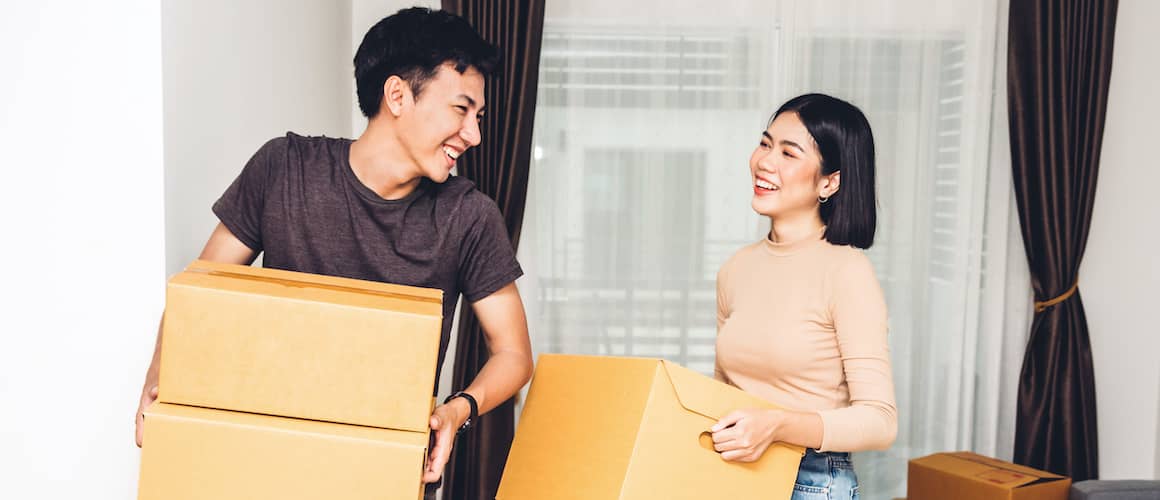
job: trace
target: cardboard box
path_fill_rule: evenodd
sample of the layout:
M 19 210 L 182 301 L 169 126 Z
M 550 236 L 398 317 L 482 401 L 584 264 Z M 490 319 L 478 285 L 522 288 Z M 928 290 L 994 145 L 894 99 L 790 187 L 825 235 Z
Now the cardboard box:
M 159 402 L 427 433 L 431 408 L 442 319 L 442 291 L 244 266 L 226 265 L 197 261 L 169 281 L 163 331 L 159 389 Z
M 908 468 L 908 480 L 907 499 L 912 500 L 995 500 L 999 499 L 1022 500 L 1067 500 L 1071 483 L 1069 478 L 969 452 L 939 453 L 910 460 Z
M 422 498 L 421 476 L 428 439 L 427 433 L 371 428 L 156 403 L 146 412 L 138 500 L 254 500 L 258 499 L 299 500 L 331 498 L 349 500 L 400 498 Z
M 789 499 L 804 448 L 782 444 L 772 445 L 758 462 L 750 463 L 726 463 L 713 448 L 708 430 L 719 418 L 736 409 L 774 406 L 760 399 L 670 362 L 655 359 L 552 355 L 540 356 L 496 498 L 500 500 L 550 499 L 627 500 L 734 498 Z

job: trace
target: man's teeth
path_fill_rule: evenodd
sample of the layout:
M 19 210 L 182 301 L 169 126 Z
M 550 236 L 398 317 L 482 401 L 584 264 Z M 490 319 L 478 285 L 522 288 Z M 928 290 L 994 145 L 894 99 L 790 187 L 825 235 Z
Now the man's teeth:
M 758 179 L 755 184 L 758 187 L 769 190 L 773 190 L 776 189 L 775 186 L 770 183 L 763 180 Z
M 460 154 L 460 153 L 452 149 L 444 146 L 443 150 L 447 156 L 453 160 L 456 160 Z

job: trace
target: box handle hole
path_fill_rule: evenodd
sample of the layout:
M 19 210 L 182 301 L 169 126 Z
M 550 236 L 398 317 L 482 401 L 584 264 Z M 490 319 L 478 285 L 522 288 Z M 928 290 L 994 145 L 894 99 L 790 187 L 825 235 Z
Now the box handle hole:
M 715 449 L 713 440 L 711 432 L 707 431 L 700 433 L 698 441 L 701 447 L 707 450 L 716 453 L 718 452 Z

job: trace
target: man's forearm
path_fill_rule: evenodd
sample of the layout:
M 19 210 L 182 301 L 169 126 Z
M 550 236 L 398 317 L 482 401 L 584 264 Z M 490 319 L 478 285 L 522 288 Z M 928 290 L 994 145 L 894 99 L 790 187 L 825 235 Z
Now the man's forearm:
M 164 322 L 164 313 L 162 319 L 159 324 L 155 343 L 155 347 L 150 364 L 148 368 L 142 390 L 143 393 L 148 391 L 153 387 L 158 385 L 160 360 L 160 353 L 162 342 L 162 326 Z
M 483 414 L 495 408 L 516 394 L 530 379 L 532 372 L 532 360 L 530 354 L 513 351 L 501 351 L 492 354 L 475 378 L 465 391 L 471 394 L 476 400 L 479 406 L 479 413 Z

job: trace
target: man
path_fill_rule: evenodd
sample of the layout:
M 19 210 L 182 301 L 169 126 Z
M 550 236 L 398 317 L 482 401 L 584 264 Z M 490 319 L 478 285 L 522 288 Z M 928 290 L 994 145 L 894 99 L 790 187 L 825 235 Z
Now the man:
M 477 406 L 481 415 L 514 395 L 531 377 L 532 361 L 524 308 L 513 281 L 522 274 L 496 204 L 465 179 L 449 176 L 458 158 L 482 140 L 478 122 L 484 111 L 484 78 L 498 66 L 498 49 L 481 39 L 465 20 L 444 12 L 412 7 L 383 19 L 367 32 L 354 58 L 359 107 L 369 120 L 366 129 L 356 141 L 290 134 L 271 140 L 258 150 L 213 208 L 220 221 L 199 257 L 210 261 L 249 265 L 264 251 L 264 267 L 443 289 L 444 299 L 439 365 L 443 363 L 456 303 L 461 292 L 480 320 L 492 356 L 472 383 L 459 394 L 434 409 L 429 424 L 436 436 L 422 477 L 426 484 L 439 481 L 457 433 Z M 137 445 L 142 443 L 142 412 L 156 400 L 162 331 L 148 370 L 137 415 Z

